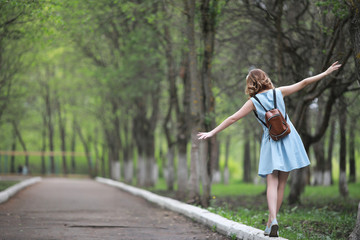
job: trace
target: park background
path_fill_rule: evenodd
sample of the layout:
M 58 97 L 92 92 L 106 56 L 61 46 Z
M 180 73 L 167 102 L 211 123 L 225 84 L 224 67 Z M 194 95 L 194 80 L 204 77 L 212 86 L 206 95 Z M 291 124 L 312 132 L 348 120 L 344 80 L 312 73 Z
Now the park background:
M 343 65 L 338 71 L 304 90 L 285 99 L 288 114 L 302 138 L 312 166 L 292 172 L 286 192 L 284 213 L 289 212 L 289 222 L 296 211 L 320 211 L 320 220 L 311 220 L 301 212 L 298 227 L 288 229 L 290 236 L 330 236 L 338 239 L 347 237 L 355 226 L 357 204 L 360 199 L 359 107 L 360 74 L 359 55 L 360 43 L 359 2 L 343 0 L 309 1 L 262 0 L 252 1 L 200 0 L 168 1 L 164 0 L 140 1 L 111 0 L 97 1 L 75 0 L 12 1 L 0 0 L 0 174 L 22 174 L 71 177 L 84 175 L 107 177 L 150 189 L 159 193 L 206 207 L 260 228 L 266 209 L 264 202 L 265 183 L 257 174 L 262 127 L 251 114 L 210 140 L 202 142 L 196 140 L 196 132 L 210 130 L 241 107 L 248 97 L 244 94 L 246 74 L 253 68 L 260 68 L 269 74 L 275 86 L 289 85 L 325 70 L 336 60 Z M 246 206 L 239 216 L 249 215 L 248 220 L 237 219 L 234 212 L 241 205 Z M 297 230 L 310 223 L 315 228 L 298 234 Z M 325 224 L 329 216 L 335 216 L 331 227 Z M 252 212 L 251 201 L 256 209 L 263 212 Z M 335 226 L 340 221 L 343 228 Z

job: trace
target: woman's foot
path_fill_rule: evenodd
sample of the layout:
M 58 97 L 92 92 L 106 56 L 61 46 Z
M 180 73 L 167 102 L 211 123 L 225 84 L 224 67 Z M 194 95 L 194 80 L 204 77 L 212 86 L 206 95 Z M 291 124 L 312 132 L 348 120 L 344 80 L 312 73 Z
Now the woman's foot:
M 270 228 L 269 237 L 277 237 L 279 236 L 278 231 L 279 228 L 278 223 L 276 219 L 274 219 L 271 224 L 269 228 Z
M 268 227 L 267 223 L 266 226 L 264 233 L 265 236 L 269 236 L 270 232 L 270 227 Z

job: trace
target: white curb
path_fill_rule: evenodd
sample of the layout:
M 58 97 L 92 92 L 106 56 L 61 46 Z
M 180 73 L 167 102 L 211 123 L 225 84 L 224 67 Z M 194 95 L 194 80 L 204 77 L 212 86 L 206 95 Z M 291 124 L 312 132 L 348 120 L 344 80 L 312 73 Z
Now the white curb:
M 264 236 L 264 231 L 239 223 L 229 220 L 216 214 L 210 212 L 204 209 L 191 205 L 169 198 L 160 196 L 145 190 L 130 186 L 121 182 L 116 181 L 109 179 L 98 177 L 96 177 L 96 181 L 116 187 L 128 192 L 136 196 L 139 196 L 162 207 L 184 215 L 213 229 L 220 233 L 231 237 L 235 236 L 239 239 L 247 240 L 270 239 L 275 239 Z M 279 237 L 275 240 L 285 240 L 287 239 Z
M 32 177 L 34 178 L 27 179 L 19 183 L 8 188 L 3 191 L 0 192 L 0 204 L 5 202 L 18 192 L 26 187 L 41 181 L 43 179 L 40 177 Z

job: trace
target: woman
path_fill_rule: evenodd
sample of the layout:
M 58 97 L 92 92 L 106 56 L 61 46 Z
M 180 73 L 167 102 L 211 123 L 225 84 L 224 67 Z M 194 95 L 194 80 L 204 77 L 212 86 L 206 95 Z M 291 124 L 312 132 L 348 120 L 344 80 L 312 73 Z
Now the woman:
M 278 224 L 276 217 L 282 203 L 284 191 L 290 171 L 304 167 L 310 164 L 309 160 L 300 137 L 289 118 L 287 116 L 287 122 L 291 129 L 291 133 L 278 141 L 270 140 L 268 128 L 262 125 L 264 132 L 262 139 L 258 175 L 267 179 L 267 199 L 269 215 L 264 234 L 271 237 L 278 237 Z M 250 71 L 246 78 L 246 93 L 250 98 L 241 109 L 225 120 L 218 126 L 210 132 L 202 132 L 198 133 L 198 139 L 206 139 L 211 137 L 223 130 L 235 122 L 244 117 L 252 111 L 256 111 L 260 123 L 265 120 L 265 111 L 258 101 L 253 98 L 256 96 L 265 108 L 270 109 L 274 108 L 274 95 L 272 90 L 274 87 L 271 80 L 265 72 L 260 69 L 255 69 Z M 304 79 L 296 84 L 280 87 L 276 89 L 276 99 L 278 108 L 285 117 L 285 106 L 283 98 L 299 91 L 309 84 L 317 82 L 342 66 L 335 61 L 326 71 L 315 76 Z

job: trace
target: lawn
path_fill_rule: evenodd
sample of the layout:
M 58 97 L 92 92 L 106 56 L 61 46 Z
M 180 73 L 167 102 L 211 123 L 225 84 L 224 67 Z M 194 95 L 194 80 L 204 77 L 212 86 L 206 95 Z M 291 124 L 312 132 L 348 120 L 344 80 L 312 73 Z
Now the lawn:
M 2 191 L 8 188 L 9 187 L 14 185 L 18 183 L 20 181 L 0 181 L 0 191 Z
M 285 197 L 283 205 L 278 215 L 278 220 L 280 228 L 280 236 L 289 239 L 347 239 L 355 225 L 358 204 L 360 200 L 360 183 L 348 185 L 350 194 L 348 198 L 340 197 L 337 183 L 330 187 L 318 186 L 307 186 L 301 198 L 301 204 L 288 206 L 286 198 L 289 192 L 288 186 L 285 191 Z M 212 195 L 211 206 L 207 209 L 210 211 L 232 220 L 238 222 L 263 230 L 267 219 L 267 207 L 265 191 L 265 185 L 261 184 L 258 185 L 239 182 L 232 182 L 229 185 L 217 184 L 212 185 Z M 167 193 L 165 183 L 161 180 L 155 188 L 151 190 L 161 194 L 173 197 L 174 193 Z

